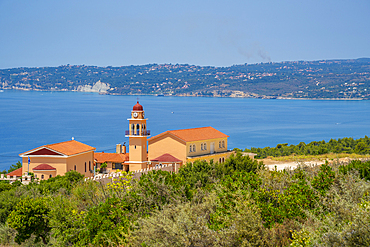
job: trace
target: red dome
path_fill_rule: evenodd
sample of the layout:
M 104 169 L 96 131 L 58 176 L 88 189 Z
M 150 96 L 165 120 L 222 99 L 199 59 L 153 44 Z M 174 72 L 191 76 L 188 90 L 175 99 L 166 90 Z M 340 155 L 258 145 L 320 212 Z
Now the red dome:
M 143 106 L 139 104 L 138 100 L 136 105 L 134 105 L 133 110 L 134 111 L 143 111 Z

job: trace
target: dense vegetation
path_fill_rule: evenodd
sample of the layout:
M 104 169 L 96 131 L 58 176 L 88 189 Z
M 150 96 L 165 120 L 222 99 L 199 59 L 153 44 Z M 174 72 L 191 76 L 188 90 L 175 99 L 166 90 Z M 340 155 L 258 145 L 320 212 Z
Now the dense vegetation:
M 288 143 L 279 144 L 275 147 L 271 147 L 259 148 L 252 147 L 251 149 L 245 149 L 244 152 L 252 152 L 257 154 L 256 158 L 265 158 L 269 156 L 274 157 L 286 156 L 293 155 L 318 155 L 332 153 L 338 154 L 341 153 L 353 154 L 351 153 L 362 154 L 370 154 L 370 139 L 367 135 L 363 138 L 356 139 L 350 138 L 344 138 L 336 140 L 332 138 L 329 142 L 321 141 L 314 141 L 308 144 L 301 142 L 297 145 L 288 145 Z
M 370 161 L 363 162 L 356 160 L 348 164 L 326 164 L 315 167 L 301 166 L 294 170 L 274 171 L 266 170 L 263 164 L 237 153 L 222 164 L 198 161 L 181 168 L 177 174 L 161 171 L 149 172 L 136 181 L 128 174 L 125 179 L 104 186 L 94 181 L 82 182 L 82 176 L 74 171 L 40 183 L 13 187 L 0 193 L 0 244 L 6 245 L 41 246 L 49 245 L 58 246 L 304 246 L 370 246 Z
M 136 94 L 192 95 L 201 96 L 264 97 L 323 98 L 351 98 L 370 99 L 370 58 L 361 58 L 363 59 L 341 60 L 301 61 L 236 65 L 228 67 L 197 66 L 185 64 L 151 64 L 138 66 L 104 67 L 77 65 L 68 65 L 56 67 L 19 68 L 0 70 L 0 89 L 53 90 L 60 91 L 81 90 L 81 86 L 88 85 L 92 86 L 99 81 L 109 84 L 108 93 L 125 95 Z

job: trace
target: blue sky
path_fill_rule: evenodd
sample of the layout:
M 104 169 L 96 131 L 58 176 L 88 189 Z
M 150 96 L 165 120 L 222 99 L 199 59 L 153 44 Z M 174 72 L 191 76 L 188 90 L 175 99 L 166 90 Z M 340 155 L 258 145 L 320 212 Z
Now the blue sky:
M 81 64 L 103 66 L 141 65 L 151 63 L 184 63 L 197 65 L 222 66 L 229 66 L 234 64 L 304 60 L 339 59 L 370 57 L 370 0 L 364 0 L 306 0 L 270 0 L 248 1 L 191 0 L 183 1 L 173 0 L 167 1 L 139 0 L 131 1 L 91 0 L 87 1 L 71 0 L 0 0 L 0 68 L 55 66 L 68 64 L 77 65 Z

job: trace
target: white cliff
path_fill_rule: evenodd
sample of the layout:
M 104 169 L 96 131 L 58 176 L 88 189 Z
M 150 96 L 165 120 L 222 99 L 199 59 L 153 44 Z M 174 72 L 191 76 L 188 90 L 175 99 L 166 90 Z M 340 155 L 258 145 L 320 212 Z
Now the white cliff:
M 94 92 L 103 93 L 107 93 L 107 92 L 110 88 L 110 84 L 106 83 L 104 83 L 99 80 L 93 86 L 89 85 L 80 85 L 77 87 L 77 91 L 86 92 Z

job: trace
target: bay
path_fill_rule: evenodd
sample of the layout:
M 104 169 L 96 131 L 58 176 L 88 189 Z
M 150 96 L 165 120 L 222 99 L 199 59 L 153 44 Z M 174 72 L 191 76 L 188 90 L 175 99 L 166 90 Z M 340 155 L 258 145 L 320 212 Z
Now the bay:
M 49 92 L 4 90 L 0 95 L 0 170 L 7 169 L 13 164 L 20 160 L 18 154 L 39 146 L 74 139 L 95 147 L 98 151 L 115 152 L 115 144 L 129 141 L 124 134 L 128 127 L 128 120 L 133 106 L 138 99 L 143 106 L 148 120 L 147 125 L 152 135 L 156 135 L 167 130 L 211 126 L 230 136 L 228 140 L 228 149 L 241 148 L 275 146 L 279 143 L 297 144 L 302 141 L 306 142 L 336 139 L 346 137 L 360 138 L 370 134 L 370 101 L 336 101 L 314 100 L 289 100 L 237 98 L 170 97 L 140 96 L 118 96 L 76 92 Z

